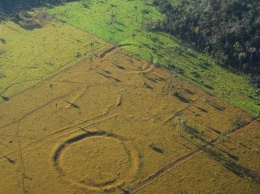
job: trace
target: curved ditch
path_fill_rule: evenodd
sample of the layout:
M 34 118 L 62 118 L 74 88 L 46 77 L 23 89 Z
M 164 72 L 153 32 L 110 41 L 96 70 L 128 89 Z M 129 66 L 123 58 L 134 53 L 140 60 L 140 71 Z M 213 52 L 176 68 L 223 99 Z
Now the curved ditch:
M 105 190 L 112 190 L 128 182 L 132 182 L 139 171 L 139 164 L 138 153 L 131 144 L 131 143 L 124 138 L 115 134 L 104 131 L 99 131 L 89 132 L 85 133 L 82 133 L 67 139 L 57 147 L 52 157 L 53 165 L 56 170 L 64 179 L 64 180 L 80 187 L 98 191 Z

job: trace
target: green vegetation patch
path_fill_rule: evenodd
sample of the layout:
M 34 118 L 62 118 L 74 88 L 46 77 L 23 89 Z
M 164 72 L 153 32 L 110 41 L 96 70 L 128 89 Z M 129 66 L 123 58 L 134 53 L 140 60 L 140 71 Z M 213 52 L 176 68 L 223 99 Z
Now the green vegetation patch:
M 0 25 L 0 72 L 0 92 L 1 100 L 8 100 L 4 97 L 10 97 L 36 84 L 45 79 L 82 60 L 89 57 L 91 55 L 107 48 L 109 44 L 88 33 L 85 32 L 70 25 L 65 24 L 59 21 L 53 19 L 41 27 L 30 30 L 22 28 L 21 26 L 12 22 L 5 22 Z M 90 46 L 92 42 L 94 45 Z
M 135 34 L 142 30 L 142 29 L 148 21 L 155 21 L 163 17 L 158 10 L 148 4 L 144 4 L 143 1 L 138 0 L 132 1 L 124 1 L 111 0 L 107 1 L 83 1 L 79 2 L 69 3 L 64 6 L 58 6 L 53 8 L 49 10 L 49 13 L 55 16 L 60 19 L 90 32 L 102 38 L 111 42 L 118 43 Z
M 184 78 L 189 81 L 222 98 L 255 114 L 260 114 L 260 107 L 257 103 L 258 97 L 254 88 L 249 83 L 245 76 L 238 75 L 231 73 L 220 67 L 207 55 L 198 52 L 177 39 L 165 33 L 152 32 L 145 29 L 152 25 L 156 26 L 161 25 L 160 20 L 164 18 L 156 9 L 147 2 L 136 0 L 124 0 L 120 1 L 114 0 L 109 1 L 85 1 L 70 3 L 47 10 L 50 14 L 60 19 L 78 27 L 88 31 L 108 41 L 115 43 L 134 54 L 144 58 L 152 63 L 163 66 L 174 71 L 175 75 Z

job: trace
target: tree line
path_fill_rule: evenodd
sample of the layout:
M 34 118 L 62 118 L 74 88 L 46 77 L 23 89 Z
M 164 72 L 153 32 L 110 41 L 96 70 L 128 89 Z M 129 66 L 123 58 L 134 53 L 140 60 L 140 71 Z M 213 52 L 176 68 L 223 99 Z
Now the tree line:
M 192 44 L 197 48 L 210 54 L 220 65 L 236 71 L 251 74 L 254 82 L 259 88 L 260 82 L 260 8 L 260 1 L 250 0 L 179 0 L 177 5 L 173 5 L 170 0 L 154 0 L 153 5 L 157 6 L 164 15 L 165 13 L 165 18 L 160 25 L 157 26 L 157 31 L 158 29 L 172 34 Z

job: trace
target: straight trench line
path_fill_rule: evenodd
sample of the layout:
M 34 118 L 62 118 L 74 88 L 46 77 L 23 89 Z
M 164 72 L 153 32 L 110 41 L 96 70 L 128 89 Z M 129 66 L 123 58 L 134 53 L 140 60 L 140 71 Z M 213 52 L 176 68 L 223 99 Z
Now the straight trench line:
M 162 168 L 154 174 L 149 177 L 138 184 L 130 191 L 130 193 L 134 193 L 152 182 L 153 181 L 164 174 L 169 170 L 174 167 L 182 163 L 191 159 L 195 156 L 202 152 L 204 149 L 218 143 L 218 140 L 219 138 L 214 139 L 214 140 L 190 153 L 178 159 L 166 166 Z M 253 119 L 243 126 L 241 127 L 236 128 L 232 130 L 228 133 L 225 135 L 235 134 L 233 133 L 239 132 L 249 125 L 253 122 L 257 120 L 258 122 L 257 118 L 253 118 Z
M 200 149 L 198 149 L 194 151 L 180 158 L 179 158 L 172 163 L 164 167 L 158 171 L 154 174 L 152 175 L 147 179 L 143 181 L 132 189 L 131 193 L 134 193 L 145 186 L 149 184 L 156 179 L 164 174 L 169 170 L 175 166 L 176 166 L 190 159 L 194 156 L 201 152 L 202 150 Z
M 23 191 L 24 194 L 26 194 L 27 193 L 25 187 L 25 167 L 23 158 L 23 154 L 22 150 L 23 152 L 21 145 L 22 141 L 21 143 L 21 139 L 19 135 L 20 135 L 20 123 L 19 121 L 16 132 L 16 136 L 18 141 L 18 149 L 20 162 L 19 166 L 19 170 L 21 174 L 20 177 L 21 175 L 21 187 Z

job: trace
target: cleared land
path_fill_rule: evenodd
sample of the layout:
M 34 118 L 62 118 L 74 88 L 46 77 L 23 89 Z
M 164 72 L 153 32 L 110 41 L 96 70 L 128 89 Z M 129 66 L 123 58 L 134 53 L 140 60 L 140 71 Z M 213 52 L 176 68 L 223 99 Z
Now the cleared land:
M 3 41 L 1 42 L 0 67 L 4 75 L 1 79 L 0 126 L 0 170 L 1 168 L 0 193 L 80 193 L 125 193 L 159 193 L 241 193 L 249 193 L 258 194 L 260 190 L 260 150 L 259 135 L 260 121 L 245 111 L 226 102 L 204 90 L 180 78 L 181 73 L 174 72 L 156 65 L 124 50 L 124 48 L 140 48 L 123 43 L 118 46 L 111 44 L 69 24 L 57 20 L 41 12 L 32 12 L 22 17 L 19 24 L 7 22 L 0 25 Z M 184 49 L 175 40 L 159 33 L 154 47 L 165 44 L 156 42 L 171 40 L 174 48 Z M 196 53 L 197 57 L 193 57 L 194 61 L 205 59 L 208 64 L 207 57 Z M 191 59 L 191 55 L 185 57 L 171 60 Z M 210 71 L 217 66 L 207 64 Z M 150 33 L 152 38 L 157 33 Z M 135 36 L 141 38 L 141 33 Z M 67 8 L 67 5 L 59 8 Z M 153 60 L 157 60 L 154 54 Z
M 209 56 L 198 52 L 192 49 L 190 45 L 186 46 L 175 38 L 163 33 L 148 31 L 145 29 L 148 27 L 159 25 L 160 21 L 164 16 L 159 13 L 154 7 L 149 5 L 150 1 L 133 0 L 129 1 L 124 0 L 120 1 L 115 0 L 105 1 L 95 1 L 88 0 L 81 2 L 77 2 L 71 3 L 48 10 L 48 13 L 64 21 L 94 34 L 103 39 L 119 45 L 123 48 L 153 63 L 168 67 L 176 72 L 180 76 L 186 80 L 230 102 L 234 105 L 241 107 L 257 115 L 260 113 L 260 107 L 257 101 L 259 99 L 254 88 L 249 84 L 246 77 L 229 72 L 215 64 Z
M 257 130 L 260 126 L 259 122 L 240 109 L 234 107 L 229 104 L 174 76 L 166 70 L 157 67 L 119 48 L 113 48 L 102 51 L 99 56 L 92 59 L 86 59 L 50 78 L 0 104 L 1 116 L 1 153 L 2 157 L 0 161 L 2 178 L 0 182 L 1 192 L 6 193 L 117 193 L 172 193 L 193 191 L 195 178 L 200 184 L 199 191 L 204 193 L 208 191 L 212 193 L 216 190 L 227 193 L 218 183 L 233 181 L 240 186 L 232 188 L 232 192 L 238 193 L 242 189 L 248 193 L 257 193 L 259 189 L 259 179 L 260 167 L 258 163 L 253 163 L 248 161 L 259 161 L 259 144 Z M 206 168 L 204 178 L 198 169 L 206 164 Z M 208 185 L 216 185 L 212 191 Z
M 93 56 L 108 47 L 108 43 L 99 39 L 92 35 L 81 30 L 59 21 L 47 15 L 43 11 L 29 12 L 26 18 L 22 14 L 18 25 L 12 22 L 5 22 L 0 25 L 0 37 L 3 41 L 0 41 L 0 96 L 8 98 L 38 83 L 42 80 L 52 76 L 66 68 L 73 65 L 79 61 Z M 1 97 L 0 102 L 4 100 Z

